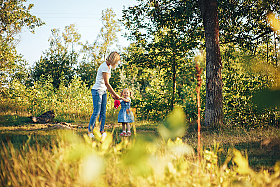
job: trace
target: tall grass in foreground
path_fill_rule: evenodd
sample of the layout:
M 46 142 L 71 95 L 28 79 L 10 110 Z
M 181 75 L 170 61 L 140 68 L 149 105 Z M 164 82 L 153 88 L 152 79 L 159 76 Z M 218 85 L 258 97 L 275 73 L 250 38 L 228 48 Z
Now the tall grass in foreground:
M 2 145 L 0 152 L 0 185 L 5 186 L 117 186 L 223 186 L 280 186 L 280 163 L 277 163 L 273 173 L 269 173 L 264 170 L 255 172 L 249 167 L 247 159 L 244 158 L 238 150 L 233 150 L 229 152 L 228 157 L 223 165 L 219 166 L 217 154 L 215 151 L 201 150 L 202 154 L 201 162 L 199 164 L 197 156 L 193 149 L 179 138 L 185 131 L 185 121 L 183 113 L 180 109 L 176 109 L 159 127 L 161 138 L 153 138 L 146 136 L 135 136 L 128 138 L 123 138 L 120 143 L 113 142 L 113 134 L 109 133 L 107 137 L 102 139 L 97 131 L 95 141 L 90 140 L 86 134 L 82 137 L 71 131 L 62 131 L 58 133 L 57 139 L 52 140 L 49 145 L 43 147 L 39 144 L 32 145 L 28 143 L 30 140 L 25 143 L 20 150 L 14 148 L 12 144 Z

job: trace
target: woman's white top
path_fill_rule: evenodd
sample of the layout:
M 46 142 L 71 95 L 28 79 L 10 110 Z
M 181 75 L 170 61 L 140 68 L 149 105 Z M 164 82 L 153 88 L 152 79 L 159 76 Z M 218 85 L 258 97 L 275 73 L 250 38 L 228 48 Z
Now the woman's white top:
M 103 63 L 99 66 L 96 78 L 96 81 L 92 88 L 92 89 L 101 90 L 106 90 L 107 88 L 105 84 L 105 82 L 103 76 L 103 72 L 109 73 L 109 80 L 111 76 L 111 67 L 107 65 L 107 63 L 105 62 Z

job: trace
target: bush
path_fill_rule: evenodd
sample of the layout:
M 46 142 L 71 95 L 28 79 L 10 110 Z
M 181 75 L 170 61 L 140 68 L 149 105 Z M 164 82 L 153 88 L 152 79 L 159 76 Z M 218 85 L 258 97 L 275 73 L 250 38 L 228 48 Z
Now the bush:
M 89 121 L 91 115 L 93 110 L 91 91 L 86 86 L 79 77 L 75 77 L 69 85 L 65 85 L 62 83 L 58 89 L 54 89 L 51 83 L 51 79 L 44 79 L 38 82 L 35 82 L 33 86 L 28 88 L 19 82 L 15 81 L 11 84 L 9 89 L 7 89 L 1 93 L 1 101 L 0 106 L 1 110 L 5 113 L 14 113 L 14 112 L 22 114 L 26 116 L 38 116 L 43 113 L 49 110 L 54 110 L 56 116 L 54 119 L 58 121 L 66 121 L 70 122 L 77 121 Z M 107 107 L 108 115 L 112 114 L 111 110 L 115 112 L 112 104 L 108 104 Z M 112 99 L 108 98 L 108 103 L 112 103 Z
M 261 67 L 270 66 L 265 61 L 257 57 L 250 57 L 246 52 L 242 51 L 238 51 L 234 49 L 233 51 L 224 54 L 223 58 L 223 63 L 224 67 L 222 72 L 224 85 L 223 88 L 224 106 L 224 110 L 225 122 L 231 126 L 240 126 L 248 128 L 270 125 L 277 125 L 280 116 L 279 109 L 275 108 L 260 108 L 253 102 L 252 97 L 257 93 L 263 89 L 268 88 L 274 87 L 276 82 L 274 82 L 275 78 L 270 72 L 263 71 L 265 68 L 259 71 L 255 71 L 257 66 L 263 66 Z

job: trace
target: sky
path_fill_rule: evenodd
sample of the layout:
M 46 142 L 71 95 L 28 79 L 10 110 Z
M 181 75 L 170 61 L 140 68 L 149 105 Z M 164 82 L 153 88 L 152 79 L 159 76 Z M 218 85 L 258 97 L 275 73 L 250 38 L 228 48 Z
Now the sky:
M 25 28 L 18 37 L 20 41 L 17 46 L 18 53 L 22 54 L 24 59 L 26 59 L 29 65 L 33 66 L 35 62 L 39 60 L 44 51 L 45 51 L 49 48 L 49 44 L 48 40 L 51 35 L 51 29 L 60 29 L 60 33 L 64 31 L 65 26 L 69 26 L 70 24 L 74 24 L 77 31 L 81 36 L 81 42 L 85 43 L 87 40 L 90 44 L 93 43 L 99 33 L 102 26 L 101 18 L 103 9 L 111 8 L 115 12 L 117 19 L 121 19 L 123 7 L 129 7 L 137 4 L 137 0 L 27 0 L 26 5 L 30 4 L 34 4 L 34 7 L 30 10 L 31 14 L 41 19 L 46 24 L 35 29 L 35 34 L 33 34 Z M 122 26 L 122 32 L 118 34 L 119 40 L 119 44 L 124 47 L 130 43 L 121 35 L 125 32 Z

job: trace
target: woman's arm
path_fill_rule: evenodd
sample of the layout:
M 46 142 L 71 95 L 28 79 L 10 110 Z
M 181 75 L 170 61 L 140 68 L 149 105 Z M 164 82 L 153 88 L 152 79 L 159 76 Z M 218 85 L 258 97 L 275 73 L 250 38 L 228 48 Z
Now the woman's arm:
M 114 100 L 115 99 L 119 99 L 120 98 L 119 95 L 116 94 L 114 90 L 111 86 L 109 82 L 109 74 L 105 72 L 102 73 L 105 84 L 108 90 L 111 94 Z

